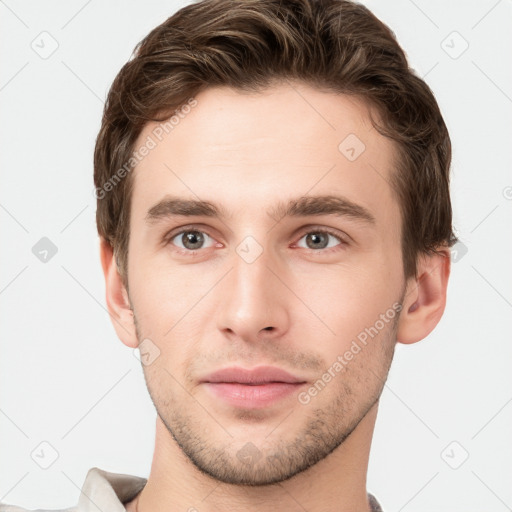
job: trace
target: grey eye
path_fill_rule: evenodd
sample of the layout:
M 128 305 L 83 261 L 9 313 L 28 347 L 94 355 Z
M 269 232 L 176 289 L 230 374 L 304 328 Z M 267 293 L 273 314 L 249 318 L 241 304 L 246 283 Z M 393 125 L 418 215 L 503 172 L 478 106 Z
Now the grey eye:
M 203 245 L 208 239 L 213 240 L 207 234 L 196 230 L 190 230 L 186 231 L 183 231 L 174 236 L 170 241 L 182 249 L 192 250 L 196 250 L 201 249 Z
M 321 249 L 334 247 L 340 243 L 341 243 L 341 239 L 334 235 L 330 233 L 323 231 L 311 231 L 302 237 L 301 240 L 305 239 L 306 247 L 305 247 L 299 243 L 297 244 L 301 247 L 312 249 Z M 329 236 L 338 243 L 331 243 L 329 246 Z

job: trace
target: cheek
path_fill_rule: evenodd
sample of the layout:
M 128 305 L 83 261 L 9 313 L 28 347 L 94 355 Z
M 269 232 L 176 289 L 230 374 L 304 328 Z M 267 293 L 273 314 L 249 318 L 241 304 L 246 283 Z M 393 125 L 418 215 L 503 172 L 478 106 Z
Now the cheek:
M 134 250 L 130 253 L 129 264 L 130 295 L 136 306 L 137 313 L 140 317 L 150 319 L 151 325 L 159 325 L 171 323 L 185 314 L 187 309 L 191 307 L 191 300 L 202 289 L 197 279 L 190 279 L 192 271 L 184 269 L 178 266 L 171 266 L 165 259 L 164 251 L 160 248 L 161 253 L 156 256 L 136 248 L 136 244 L 134 240 Z
M 322 322 L 315 319 L 313 325 L 309 316 L 298 320 L 302 325 L 301 331 L 316 339 L 315 347 L 331 374 L 323 375 L 332 381 L 324 398 L 341 395 L 362 397 L 366 393 L 375 394 L 381 380 L 385 378 L 386 370 L 390 363 L 395 342 L 393 331 L 397 308 L 393 306 L 399 298 L 399 285 L 392 275 L 384 273 L 380 265 L 375 265 L 364 265 L 358 270 L 354 268 L 338 268 L 322 279 L 316 281 L 314 287 L 309 287 L 309 295 L 304 295 L 308 301 L 308 306 L 321 318 Z M 308 289 L 304 286 L 302 294 Z
M 366 327 L 373 325 L 380 315 L 385 313 L 399 297 L 400 285 L 396 270 L 384 261 L 382 257 L 376 258 L 369 256 L 356 265 L 340 265 L 322 268 L 319 266 L 317 272 L 296 272 L 291 287 L 303 301 L 310 311 L 328 327 L 325 332 L 335 338 L 337 343 L 345 341 Z M 302 313 L 296 320 L 304 318 Z M 301 313 L 305 309 L 301 306 Z

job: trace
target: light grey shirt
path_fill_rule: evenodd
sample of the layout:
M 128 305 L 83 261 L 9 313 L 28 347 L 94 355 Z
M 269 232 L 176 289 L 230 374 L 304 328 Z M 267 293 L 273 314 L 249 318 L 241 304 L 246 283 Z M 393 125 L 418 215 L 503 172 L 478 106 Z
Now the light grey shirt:
M 53 510 L 50 512 L 98 512 L 98 510 L 105 512 L 125 512 L 125 507 L 123 504 L 132 500 L 140 492 L 148 480 L 137 476 L 108 472 L 93 466 L 88 472 L 85 479 L 77 505 L 66 509 L 58 510 Z M 17 506 L 0 503 L 0 512 L 30 512 L 25 509 Z M 42 509 L 38 509 L 32 512 L 48 512 Z
M 0 503 L 0 512 L 98 512 L 98 510 L 105 512 L 125 512 L 125 504 L 133 500 L 138 493 L 142 490 L 146 483 L 147 479 L 131 475 L 108 472 L 93 466 L 88 472 L 82 488 L 78 503 L 77 505 L 66 509 L 48 511 L 41 509 L 31 511 L 17 506 Z M 383 512 L 376 499 L 370 494 L 368 494 L 372 512 Z

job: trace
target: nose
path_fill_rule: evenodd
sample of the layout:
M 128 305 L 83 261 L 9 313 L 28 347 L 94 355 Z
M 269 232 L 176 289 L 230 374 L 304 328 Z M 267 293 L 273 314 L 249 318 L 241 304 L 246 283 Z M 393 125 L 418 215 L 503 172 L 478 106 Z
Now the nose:
M 268 250 L 264 250 L 254 261 L 247 260 L 234 250 L 231 260 L 233 268 L 226 277 L 221 285 L 218 306 L 218 328 L 231 340 L 240 339 L 247 342 L 280 338 L 288 330 L 290 317 L 287 303 L 290 299 L 288 290 L 281 280 L 286 281 L 284 274 L 284 267 Z

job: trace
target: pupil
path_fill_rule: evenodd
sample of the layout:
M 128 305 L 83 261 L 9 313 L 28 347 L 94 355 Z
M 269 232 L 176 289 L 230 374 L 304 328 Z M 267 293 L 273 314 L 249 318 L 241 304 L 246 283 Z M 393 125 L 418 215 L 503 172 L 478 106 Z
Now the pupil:
M 319 247 L 323 248 L 327 246 L 328 240 L 327 242 L 327 237 L 323 234 L 318 233 L 316 234 L 312 234 L 308 235 L 307 240 L 307 244 L 309 248 L 317 248 Z M 309 243 L 309 241 L 314 241 L 312 244 Z M 323 244 L 321 241 L 322 236 L 323 238 Z M 316 242 L 320 241 L 320 243 Z
M 204 240 L 204 238 L 200 232 L 195 231 L 191 231 L 183 235 L 182 240 L 185 247 L 189 249 L 199 249 Z

